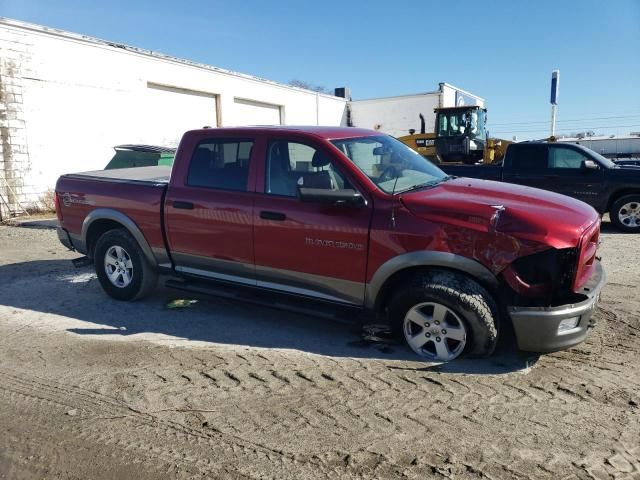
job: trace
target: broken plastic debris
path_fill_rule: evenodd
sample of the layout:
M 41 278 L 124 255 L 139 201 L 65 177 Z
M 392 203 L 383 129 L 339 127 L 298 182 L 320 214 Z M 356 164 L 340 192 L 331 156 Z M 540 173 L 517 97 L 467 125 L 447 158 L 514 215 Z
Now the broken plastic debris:
M 192 299 L 177 299 L 170 301 L 166 306 L 170 309 L 183 308 L 187 308 L 192 306 L 198 302 L 198 300 Z

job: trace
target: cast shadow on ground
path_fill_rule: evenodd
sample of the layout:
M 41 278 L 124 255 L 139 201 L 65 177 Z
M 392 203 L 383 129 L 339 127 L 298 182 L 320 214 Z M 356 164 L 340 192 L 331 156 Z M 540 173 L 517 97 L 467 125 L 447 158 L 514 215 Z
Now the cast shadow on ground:
M 61 317 L 43 317 L 55 327 L 78 335 L 99 336 L 105 338 L 149 334 L 164 341 L 175 340 L 178 344 L 188 346 L 189 342 L 211 343 L 273 349 L 291 349 L 326 356 L 377 359 L 390 361 L 389 368 L 402 368 L 449 373 L 496 374 L 527 370 L 538 357 L 522 354 L 515 349 L 512 332 L 506 331 L 494 356 L 488 359 L 463 359 L 443 365 L 421 362 L 408 348 L 398 344 L 369 344 L 361 341 L 360 324 L 354 319 L 345 318 L 340 321 L 333 321 L 235 301 L 187 293 L 160 286 L 149 298 L 138 302 L 119 302 L 108 297 L 103 291 L 91 267 L 75 268 L 69 260 L 40 260 L 0 266 L 0 305 L 56 315 Z M 176 310 L 166 308 L 167 302 L 178 297 L 199 300 L 193 307 Z

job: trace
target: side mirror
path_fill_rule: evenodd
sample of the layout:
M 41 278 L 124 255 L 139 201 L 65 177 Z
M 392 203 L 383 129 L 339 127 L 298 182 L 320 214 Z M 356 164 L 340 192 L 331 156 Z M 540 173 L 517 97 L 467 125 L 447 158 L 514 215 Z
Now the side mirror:
M 366 202 L 359 192 L 352 189 L 332 190 L 326 189 L 310 188 L 298 187 L 298 196 L 300 200 L 304 202 L 317 203 L 339 206 L 347 206 L 360 207 L 366 205 Z
M 381 156 L 389 153 L 389 150 L 387 149 L 383 146 L 378 146 L 373 149 L 373 155 L 377 156 Z
M 582 168 L 586 170 L 595 170 L 600 169 L 598 165 L 595 161 L 591 160 L 583 160 L 582 164 Z

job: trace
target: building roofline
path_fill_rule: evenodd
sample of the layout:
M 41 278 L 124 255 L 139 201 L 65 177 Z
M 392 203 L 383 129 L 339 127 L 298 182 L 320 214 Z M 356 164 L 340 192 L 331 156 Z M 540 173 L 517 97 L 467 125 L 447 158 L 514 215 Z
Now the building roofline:
M 458 91 L 459 92 L 484 102 L 486 101 L 484 98 L 474 94 L 466 90 L 460 88 L 451 84 L 444 82 L 443 82 L 439 84 L 441 90 L 443 86 L 446 86 L 453 89 Z
M 445 86 L 458 91 L 463 94 L 467 95 L 483 102 L 487 101 L 484 98 L 469 92 L 465 90 L 448 83 L 444 82 L 439 82 L 439 89 L 434 91 L 421 92 L 410 94 L 406 94 L 391 96 L 368 98 L 366 99 L 352 100 L 352 102 L 364 103 L 365 102 L 374 101 L 389 100 L 389 101 L 406 98 L 414 98 L 426 96 L 431 95 L 441 94 Z
M 341 97 L 329 94 L 292 86 L 263 78 L 201 63 L 176 57 L 158 52 L 111 41 L 101 39 L 87 35 L 76 33 L 32 23 L 0 16 L 0 24 L 12 28 L 31 31 L 39 34 L 52 36 L 71 40 L 100 47 L 117 49 L 131 54 L 149 57 L 199 69 L 261 83 L 266 83 L 281 88 L 305 93 L 326 98 L 346 100 Z
M 404 98 L 413 98 L 426 96 L 438 94 L 442 93 L 438 90 L 434 91 L 422 92 L 411 94 L 407 94 L 390 96 L 369 98 L 365 99 L 352 100 L 352 102 L 356 102 L 360 103 L 372 101 L 389 100 L 389 101 Z

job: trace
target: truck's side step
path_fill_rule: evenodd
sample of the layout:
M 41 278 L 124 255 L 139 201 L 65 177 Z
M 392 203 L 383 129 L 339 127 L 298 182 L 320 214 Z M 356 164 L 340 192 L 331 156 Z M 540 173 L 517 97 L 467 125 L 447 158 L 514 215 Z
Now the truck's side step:
M 283 294 L 276 291 L 231 284 L 223 282 L 203 281 L 192 279 L 185 280 L 175 279 L 170 279 L 165 282 L 166 287 L 195 293 L 214 296 L 297 313 L 352 324 L 360 322 L 365 318 L 363 309 L 357 307 L 337 304 L 300 296 Z

